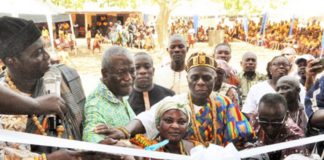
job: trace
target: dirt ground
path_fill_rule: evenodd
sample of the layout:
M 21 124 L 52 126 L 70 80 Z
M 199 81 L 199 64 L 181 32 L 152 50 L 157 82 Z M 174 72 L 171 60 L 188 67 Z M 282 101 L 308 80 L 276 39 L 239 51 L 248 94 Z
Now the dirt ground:
M 100 77 L 101 59 L 103 51 L 112 45 L 104 44 L 100 52 L 97 49 L 93 54 L 92 51 L 87 49 L 85 39 L 77 39 L 78 48 L 76 54 L 70 53 L 69 59 L 66 64 L 74 68 L 78 71 L 81 76 L 81 78 L 86 95 L 88 95 L 96 86 L 99 81 Z M 234 67 L 237 71 L 241 71 L 240 62 L 242 56 L 245 52 L 250 51 L 256 53 L 258 58 L 258 62 L 257 71 L 264 73 L 266 68 L 266 63 L 274 56 L 278 55 L 280 51 L 267 49 L 266 48 L 253 45 L 243 42 L 231 42 L 232 54 L 232 58 L 229 64 Z M 154 60 L 154 65 L 156 69 L 158 69 L 162 61 L 169 57 L 167 53 L 164 49 L 163 51 L 157 50 L 146 51 L 151 54 Z M 189 54 L 199 51 L 202 51 L 211 55 L 213 52 L 213 47 L 209 46 L 208 47 L 208 43 L 196 43 L 194 47 L 189 49 Z M 128 48 L 134 53 L 147 50 L 134 49 Z M 154 76 L 159 76 L 158 74 Z

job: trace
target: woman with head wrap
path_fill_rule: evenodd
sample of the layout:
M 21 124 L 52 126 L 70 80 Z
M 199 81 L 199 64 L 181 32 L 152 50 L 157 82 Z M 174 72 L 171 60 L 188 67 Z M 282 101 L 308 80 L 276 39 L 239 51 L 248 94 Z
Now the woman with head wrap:
M 183 139 L 186 134 L 191 121 L 191 110 L 188 104 L 178 101 L 173 100 L 165 101 L 160 103 L 155 113 L 155 123 L 156 127 L 160 134 L 153 140 L 149 140 L 142 135 L 136 135 L 135 138 L 131 139 L 131 142 L 141 147 L 146 147 L 151 146 L 157 143 L 164 142 L 168 142 L 164 146 L 160 146 L 160 148 L 156 148 L 152 150 L 158 149 L 160 151 L 184 155 L 188 155 L 190 150 L 196 145 L 198 144 L 198 142 L 185 140 Z

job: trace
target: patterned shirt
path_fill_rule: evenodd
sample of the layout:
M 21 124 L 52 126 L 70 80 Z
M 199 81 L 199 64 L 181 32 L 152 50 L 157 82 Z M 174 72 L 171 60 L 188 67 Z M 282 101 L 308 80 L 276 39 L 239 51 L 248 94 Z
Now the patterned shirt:
M 124 126 L 130 122 L 135 116 L 135 114 L 129 104 L 125 96 L 121 102 L 101 81 L 96 89 L 88 96 L 86 101 L 85 108 L 85 126 L 83 132 L 83 140 L 97 143 L 104 139 L 105 136 L 94 133 L 94 129 L 96 125 L 103 124 L 115 127 Z
M 257 72 L 256 73 L 254 77 L 251 78 L 253 79 L 248 79 L 247 76 L 244 75 L 244 72 L 240 72 L 238 76 L 238 77 L 240 81 L 239 86 L 239 90 L 242 96 L 242 99 L 243 103 L 244 103 L 250 88 L 255 84 L 259 82 L 267 79 L 268 78 L 264 75 Z
M 304 131 L 295 124 L 291 119 L 287 119 L 286 123 L 282 129 L 280 131 L 278 135 L 275 139 L 271 139 L 266 135 L 265 131 L 261 128 L 259 133 L 258 134 L 258 139 L 259 139 L 257 143 L 258 146 L 263 146 L 268 145 L 295 140 L 299 139 L 304 137 Z M 272 160 L 278 160 L 283 159 L 291 154 L 302 154 L 308 156 L 309 152 L 306 146 L 297 146 L 299 147 L 290 148 L 268 153 L 269 159 Z
M 237 87 L 233 85 L 226 83 L 223 82 L 219 90 L 217 91 L 212 92 L 215 93 L 218 95 L 218 94 L 222 96 L 226 96 L 230 98 L 234 104 L 236 108 L 237 107 L 240 111 L 241 109 L 241 101 L 240 96 L 237 90 Z

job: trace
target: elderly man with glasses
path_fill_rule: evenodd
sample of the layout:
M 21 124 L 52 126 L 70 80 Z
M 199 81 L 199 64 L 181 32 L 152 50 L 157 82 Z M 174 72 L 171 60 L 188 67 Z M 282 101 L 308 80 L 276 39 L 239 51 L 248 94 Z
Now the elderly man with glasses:
M 273 93 L 268 93 L 263 96 L 260 101 L 258 109 L 258 113 L 257 122 L 260 126 L 260 130 L 258 134 L 258 138 L 259 140 L 257 144 L 260 146 L 273 144 L 287 141 L 294 140 L 304 137 L 304 133 L 300 127 L 288 118 L 288 111 L 287 102 L 283 96 L 279 94 Z M 294 148 L 290 148 L 269 153 L 268 154 L 270 160 L 277 160 L 282 159 L 291 154 L 297 154 L 295 153 L 301 154 L 308 155 L 309 152 L 305 146 L 302 146 Z

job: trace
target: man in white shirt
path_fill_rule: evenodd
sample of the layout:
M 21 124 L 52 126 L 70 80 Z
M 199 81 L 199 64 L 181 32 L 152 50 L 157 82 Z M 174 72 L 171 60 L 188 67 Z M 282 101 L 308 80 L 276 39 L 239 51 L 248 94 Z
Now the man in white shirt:
M 178 35 L 173 35 L 170 39 L 169 44 L 167 50 L 169 52 L 170 56 L 170 61 L 159 68 L 155 76 L 155 83 L 160 85 L 166 88 L 173 90 L 176 94 L 185 93 L 188 91 L 188 86 L 186 76 L 187 74 L 185 70 L 185 63 L 186 55 L 189 49 L 185 40 L 182 36 Z

